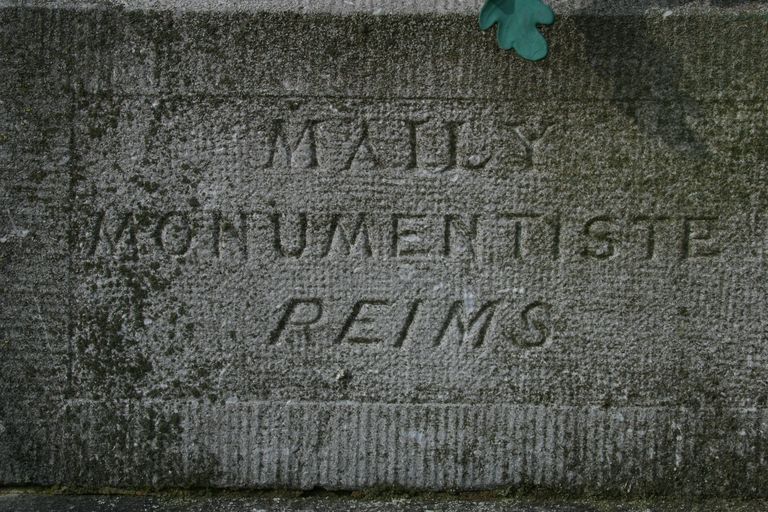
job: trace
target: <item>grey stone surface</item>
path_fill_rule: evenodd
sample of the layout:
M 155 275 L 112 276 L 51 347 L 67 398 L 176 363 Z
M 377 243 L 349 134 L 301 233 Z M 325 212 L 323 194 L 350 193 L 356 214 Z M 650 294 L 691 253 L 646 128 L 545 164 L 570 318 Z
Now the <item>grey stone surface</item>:
M 4 3 L 0 11 L 0 161 L 3 201 L 0 241 L 0 483 L 7 484 L 146 487 L 479 489 L 528 486 L 582 492 L 766 496 L 768 492 L 768 344 L 766 340 L 766 104 L 768 25 L 764 4 L 731 2 L 722 5 L 596 2 L 571 5 L 550 30 L 551 58 L 531 64 L 496 49 L 492 33 L 479 33 L 470 3 L 448 3 L 431 15 L 397 1 L 370 15 L 371 2 L 286 3 L 258 2 L 229 10 L 222 4 Z
M 259 13 L 268 12 L 312 14 L 324 14 L 415 15 L 420 14 L 435 15 L 456 14 L 476 16 L 485 0 L 264 0 L 94 0 L 90 1 L 76 0 L 1 0 L 0 5 L 6 7 L 88 9 L 108 7 L 129 11 L 166 10 L 177 12 L 255 12 Z M 719 14 L 747 13 L 766 13 L 765 0 L 615 0 L 610 2 L 598 0 L 549 0 L 548 4 L 560 15 L 584 14 L 618 16 L 657 13 L 663 13 L 667 15 L 701 13 L 711 13 L 712 7 L 716 7 Z
M 142 496 L 116 496 L 98 495 L 84 496 L 62 495 L 9 494 L 0 496 L 0 512 L 62 512 L 66 511 L 87 512 L 310 512 L 541 512 L 758 512 L 768 510 L 768 503 L 762 500 L 705 500 L 701 501 L 673 500 L 658 498 L 634 501 L 620 500 L 577 500 L 516 498 L 480 498 L 471 495 L 462 497 L 438 496 L 419 498 L 401 496 L 388 498 L 363 499 L 346 496 L 313 497 L 243 496 L 230 495 L 210 496 L 191 495 L 181 496 L 158 495 Z

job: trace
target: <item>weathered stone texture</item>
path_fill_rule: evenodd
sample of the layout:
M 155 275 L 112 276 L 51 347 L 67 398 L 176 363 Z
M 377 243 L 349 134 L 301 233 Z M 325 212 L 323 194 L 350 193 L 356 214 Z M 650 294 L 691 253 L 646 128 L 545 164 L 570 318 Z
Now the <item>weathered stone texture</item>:
M 651 500 L 593 499 L 529 499 L 489 497 L 488 493 L 466 494 L 459 498 L 448 495 L 414 497 L 379 495 L 358 497 L 323 495 L 300 498 L 281 495 L 243 495 L 226 493 L 211 497 L 195 493 L 180 496 L 166 495 L 123 496 L 83 495 L 33 495 L 24 493 L 14 494 L 0 495 L 0 512 L 58 512 L 62 510 L 76 510 L 80 512 L 183 512 L 296 512 L 310 510 L 320 512 L 421 512 L 425 511 L 448 512 L 612 512 L 764 512 L 768 507 L 765 500 L 720 499 L 690 500 L 655 498 Z
M 57 4 L 0 8 L 0 166 L 2 170 L 0 396 L 0 483 L 176 487 L 182 486 L 466 489 L 530 485 L 577 491 L 764 496 L 768 477 L 768 345 L 766 337 L 766 104 L 768 20 L 761 6 L 619 13 L 598 4 L 569 10 L 548 33 L 552 56 L 535 65 L 498 50 L 466 13 L 378 15 L 278 12 L 268 9 L 159 10 Z

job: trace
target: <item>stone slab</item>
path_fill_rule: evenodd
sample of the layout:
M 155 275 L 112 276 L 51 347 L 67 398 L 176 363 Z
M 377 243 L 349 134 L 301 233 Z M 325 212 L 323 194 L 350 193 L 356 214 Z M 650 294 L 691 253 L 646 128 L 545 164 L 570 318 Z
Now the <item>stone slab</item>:
M 768 486 L 768 345 L 766 341 L 766 59 L 768 19 L 761 4 L 575 4 L 547 31 L 552 57 L 534 65 L 495 48 L 492 34 L 478 32 L 470 3 L 447 3 L 431 15 L 396 1 L 374 16 L 369 2 L 322 3 L 308 12 L 291 3 L 257 2 L 232 10 L 210 4 L 4 3 L 0 11 L 0 166 L 3 182 L 0 371 L 0 483 L 11 485 L 352 489 L 384 486 L 417 489 L 549 488 L 574 492 L 766 496 Z

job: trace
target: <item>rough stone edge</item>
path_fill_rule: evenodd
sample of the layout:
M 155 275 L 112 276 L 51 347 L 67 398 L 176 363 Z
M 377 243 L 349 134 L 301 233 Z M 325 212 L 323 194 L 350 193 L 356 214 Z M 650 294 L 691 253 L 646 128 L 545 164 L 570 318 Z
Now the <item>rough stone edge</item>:
M 245 13 L 262 12 L 293 12 L 310 14 L 323 13 L 339 15 L 361 14 L 384 15 L 450 14 L 477 15 L 484 0 L 0 0 L 0 8 L 42 8 L 87 10 L 92 9 L 115 8 L 130 11 L 157 10 L 161 11 Z M 741 13 L 768 14 L 768 3 L 763 0 L 747 0 L 727 7 L 713 6 L 707 0 L 693 0 L 684 4 L 674 0 L 549 0 L 550 4 L 558 15 L 586 14 L 615 16 L 632 15 L 660 15 L 665 16 L 707 14 L 737 14 Z

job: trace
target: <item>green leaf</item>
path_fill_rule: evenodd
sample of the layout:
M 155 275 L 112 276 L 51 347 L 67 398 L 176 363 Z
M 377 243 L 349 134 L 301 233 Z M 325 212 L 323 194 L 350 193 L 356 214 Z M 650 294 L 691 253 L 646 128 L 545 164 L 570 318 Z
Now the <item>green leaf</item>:
M 537 61 L 546 57 L 548 50 L 547 42 L 538 30 L 537 25 L 551 25 L 555 19 L 553 10 L 539 0 L 487 0 L 480 14 L 480 26 L 482 30 L 486 30 L 498 23 L 497 34 L 497 40 L 500 47 L 506 50 L 513 49 L 522 57 L 528 60 Z

